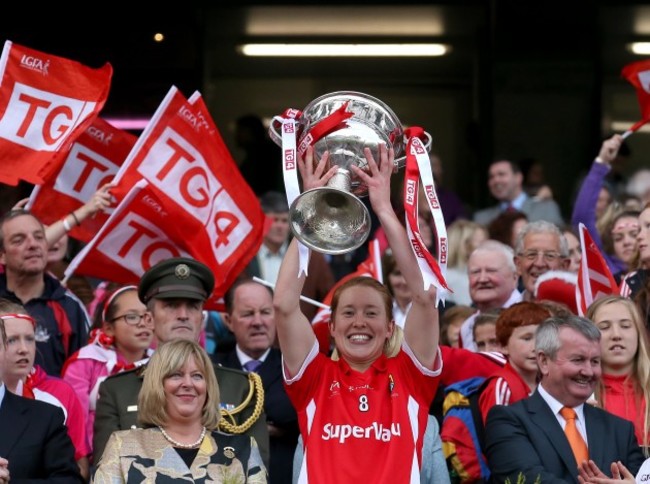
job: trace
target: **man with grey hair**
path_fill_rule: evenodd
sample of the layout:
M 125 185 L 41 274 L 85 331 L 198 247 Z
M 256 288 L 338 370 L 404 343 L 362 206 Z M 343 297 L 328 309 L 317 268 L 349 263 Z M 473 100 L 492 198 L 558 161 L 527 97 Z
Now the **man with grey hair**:
M 523 299 L 527 301 L 534 300 L 534 294 L 535 284 L 539 276 L 551 270 L 567 270 L 570 263 L 568 244 L 564 235 L 555 224 L 545 221 L 528 222 L 522 229 L 517 236 L 515 247 L 515 263 L 524 288 Z
M 612 463 L 621 461 L 634 475 L 645 460 L 636 439 L 632 423 L 586 403 L 593 393 L 601 377 L 601 361 L 600 332 L 590 320 L 575 316 L 564 318 L 549 318 L 537 327 L 535 339 L 535 349 L 541 380 L 532 396 L 509 406 L 494 406 L 488 414 L 485 431 L 486 441 L 485 452 L 491 472 L 490 482 L 577 482 L 579 465 L 591 459 L 604 473 L 610 475 Z
M 470 296 L 478 311 L 468 318 L 461 326 L 460 337 L 462 346 L 473 351 L 477 351 L 473 338 L 473 329 L 475 320 L 478 314 L 488 310 L 507 307 L 521 300 L 521 295 L 517 289 L 517 273 L 513 258 L 514 253 L 510 247 L 495 240 L 487 240 L 478 246 L 470 255 L 468 262 L 468 271 Z

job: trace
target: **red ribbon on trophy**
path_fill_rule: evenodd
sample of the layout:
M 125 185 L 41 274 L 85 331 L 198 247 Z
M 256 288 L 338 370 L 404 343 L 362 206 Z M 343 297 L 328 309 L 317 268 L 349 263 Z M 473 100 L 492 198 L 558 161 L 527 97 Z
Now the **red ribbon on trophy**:
M 444 300 L 445 291 L 450 291 L 445 278 L 447 261 L 447 239 L 446 228 L 436 193 L 430 162 L 426 149 L 420 138 L 424 135 L 424 129 L 417 127 L 412 127 L 405 130 L 405 134 L 408 139 L 406 154 L 406 167 L 404 185 L 404 204 L 407 233 L 414 253 L 423 276 L 425 290 L 433 284 L 438 290 L 437 301 Z M 437 245 L 438 261 L 434 258 L 425 245 L 420 234 L 418 223 L 418 196 L 420 179 L 421 179 L 426 197 L 434 222 Z

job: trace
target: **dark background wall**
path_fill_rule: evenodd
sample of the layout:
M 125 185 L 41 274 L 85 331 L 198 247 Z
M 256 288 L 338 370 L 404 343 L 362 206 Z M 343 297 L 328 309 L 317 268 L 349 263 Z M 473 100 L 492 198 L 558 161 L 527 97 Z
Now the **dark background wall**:
M 650 7 L 643 2 L 522 2 L 495 0 L 489 1 L 425 2 L 351 4 L 347 2 L 242 2 L 230 7 L 218 7 L 206 2 L 184 2 L 167 11 L 154 2 L 139 2 L 138 9 L 150 7 L 145 16 L 131 11 L 133 6 L 112 4 L 94 13 L 74 10 L 84 21 L 77 21 L 67 7 L 12 7 L 12 14 L 0 18 L 0 38 L 97 66 L 110 61 L 115 71 L 111 93 L 103 114 L 122 117 L 150 116 L 173 83 L 188 96 L 195 90 L 201 91 L 235 159 L 242 156 L 233 139 L 234 119 L 252 112 L 268 119 L 289 107 L 301 108 L 324 93 L 340 90 L 358 90 L 382 99 L 395 111 L 405 125 L 421 125 L 433 135 L 434 145 L 444 161 L 446 184 L 457 190 L 472 207 L 490 203 L 486 187 L 486 168 L 495 155 L 513 158 L 533 157 L 544 161 L 547 177 L 567 217 L 576 182 L 596 154 L 603 137 L 610 133 L 612 121 L 636 121 L 640 115 L 634 89 L 619 77 L 622 66 L 637 59 L 624 48 L 627 42 L 650 36 Z M 246 40 L 298 40 L 441 40 L 453 46 L 450 54 L 439 59 L 252 59 L 239 56 L 234 45 Z M 640 133 L 628 139 L 632 152 L 628 172 L 645 165 L 650 136 Z M 167 34 L 167 42 L 155 45 L 150 39 L 158 29 Z

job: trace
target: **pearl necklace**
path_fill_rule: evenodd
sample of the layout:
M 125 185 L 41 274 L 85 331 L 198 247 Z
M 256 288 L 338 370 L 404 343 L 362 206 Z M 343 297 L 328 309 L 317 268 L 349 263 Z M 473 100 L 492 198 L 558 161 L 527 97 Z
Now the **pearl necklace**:
M 192 449 L 198 447 L 202 442 L 205 436 L 207 428 L 203 427 L 202 431 L 197 441 L 193 443 L 189 444 L 184 444 L 177 441 L 170 437 L 165 430 L 161 427 L 159 427 L 160 430 L 165 439 L 175 447 L 185 449 Z

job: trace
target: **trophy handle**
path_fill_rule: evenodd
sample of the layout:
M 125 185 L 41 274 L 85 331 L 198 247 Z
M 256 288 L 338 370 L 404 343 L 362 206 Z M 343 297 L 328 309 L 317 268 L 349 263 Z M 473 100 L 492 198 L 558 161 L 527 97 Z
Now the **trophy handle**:
M 431 152 L 432 142 L 432 136 L 428 132 L 424 131 L 424 139 L 421 139 L 427 152 Z M 403 168 L 406 163 L 406 158 L 407 154 L 405 153 L 404 155 L 394 160 L 394 164 L 399 168 Z M 404 146 L 406 146 L 409 140 L 405 137 L 404 142 Z
M 275 119 L 273 119 L 270 124 L 269 128 L 268 133 L 272 141 L 277 145 L 281 147 L 282 145 L 281 126 L 283 125 Z

